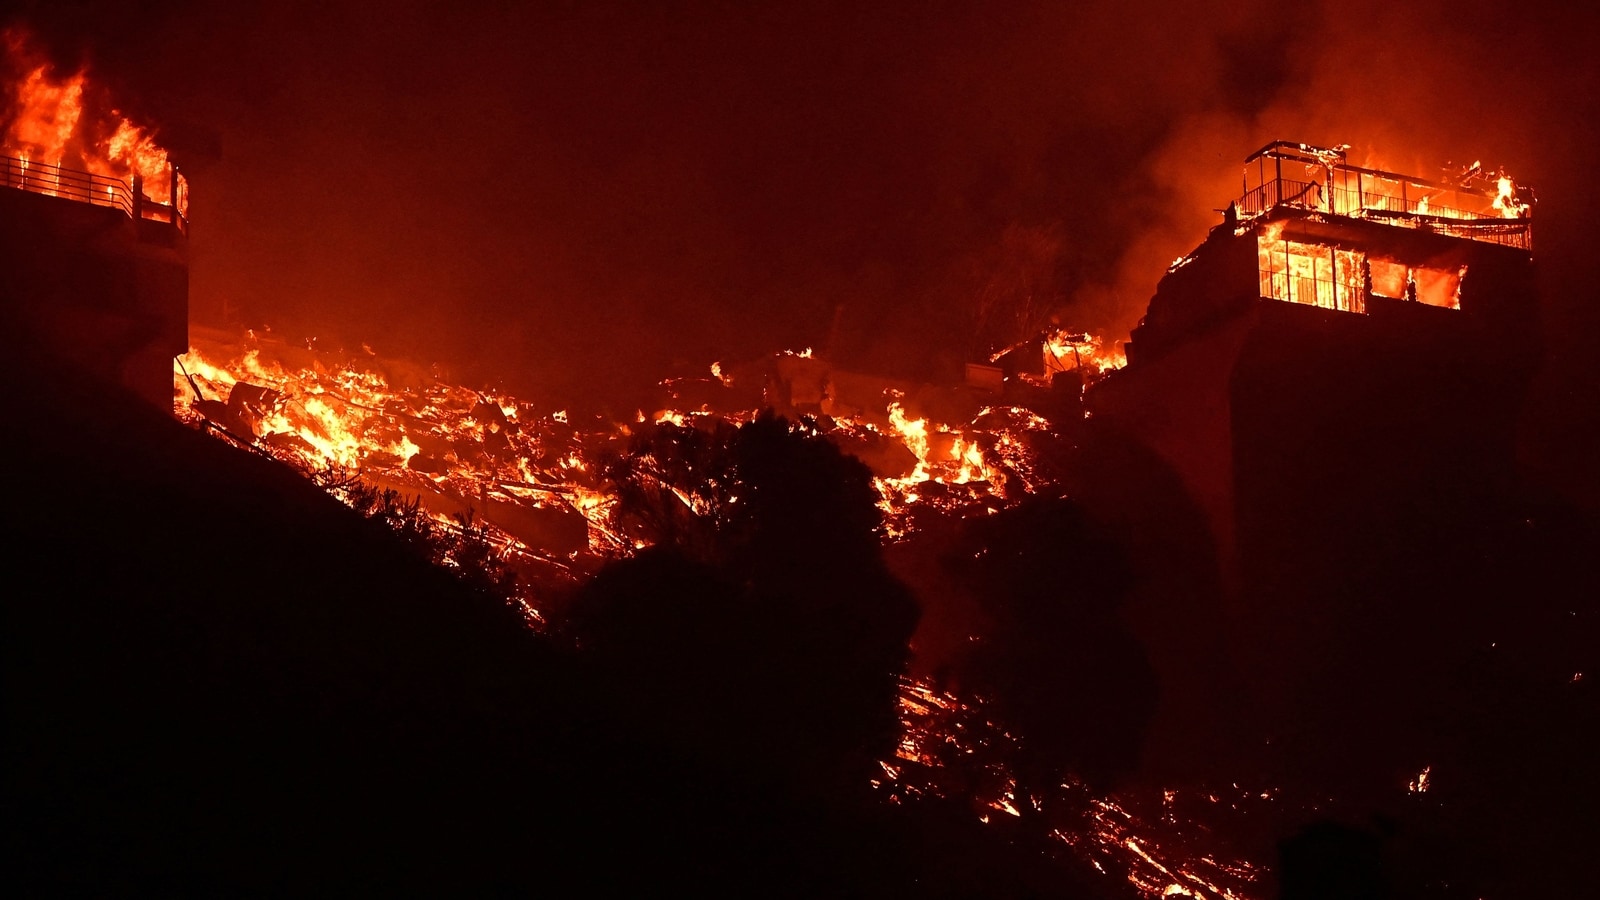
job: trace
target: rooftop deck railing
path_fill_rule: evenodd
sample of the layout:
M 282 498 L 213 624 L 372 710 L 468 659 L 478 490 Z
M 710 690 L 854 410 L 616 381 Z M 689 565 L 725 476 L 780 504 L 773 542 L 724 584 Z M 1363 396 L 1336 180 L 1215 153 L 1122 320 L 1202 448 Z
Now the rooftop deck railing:
M 1474 186 L 1483 179 L 1452 184 L 1347 165 L 1342 152 L 1276 141 L 1246 159 L 1244 192 L 1235 203 L 1240 217 L 1257 216 L 1280 205 L 1343 216 L 1380 220 L 1398 226 L 1430 230 L 1448 235 L 1531 250 L 1531 221 L 1524 206 L 1510 216 L 1496 206 L 1497 192 Z
M 118 178 L 70 169 L 17 157 L 0 157 L 0 187 L 17 189 L 116 209 L 132 218 L 170 222 L 183 233 L 187 233 L 187 181 L 175 169 L 171 170 L 170 192 L 176 203 L 157 203 L 145 196 L 141 177 L 135 176 L 131 184 Z

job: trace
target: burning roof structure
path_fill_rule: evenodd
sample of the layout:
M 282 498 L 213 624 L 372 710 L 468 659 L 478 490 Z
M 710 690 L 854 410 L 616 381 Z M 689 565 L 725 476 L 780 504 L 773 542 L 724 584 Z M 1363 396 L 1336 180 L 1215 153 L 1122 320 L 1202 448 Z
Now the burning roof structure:
M 1407 391 L 1453 397 L 1468 393 L 1495 359 L 1494 384 L 1514 384 L 1534 353 L 1531 203 L 1508 176 L 1487 177 L 1476 163 L 1448 184 L 1348 165 L 1344 150 L 1277 141 L 1247 157 L 1243 191 L 1203 243 L 1168 269 L 1126 348 L 1129 366 L 1094 392 L 1094 410 L 1140 433 L 1184 475 L 1205 509 L 1224 559 L 1231 558 L 1236 526 L 1231 485 L 1255 472 L 1239 470 L 1236 450 L 1245 447 L 1254 382 L 1294 395 L 1262 434 L 1282 434 L 1282 425 L 1333 402 L 1347 419 L 1354 411 L 1375 414 Z M 1359 422 L 1326 423 L 1318 441 L 1341 441 Z M 1337 383 L 1313 396 L 1298 396 L 1323 377 Z M 1146 414 L 1152 401 L 1178 408 L 1165 415 Z M 1371 403 L 1355 405 L 1362 389 L 1374 391 Z M 1463 438 L 1455 448 L 1482 442 Z
M 1405 303 L 1494 315 L 1505 273 L 1525 268 L 1531 257 L 1532 193 L 1504 175 L 1487 175 L 1478 162 L 1444 182 L 1349 165 L 1345 148 L 1328 149 L 1276 140 L 1252 154 L 1245 160 L 1242 193 L 1227 206 L 1225 220 L 1197 250 L 1173 264 L 1129 344 L 1129 355 L 1158 355 L 1260 298 L 1356 314 L 1383 314 L 1384 307 Z

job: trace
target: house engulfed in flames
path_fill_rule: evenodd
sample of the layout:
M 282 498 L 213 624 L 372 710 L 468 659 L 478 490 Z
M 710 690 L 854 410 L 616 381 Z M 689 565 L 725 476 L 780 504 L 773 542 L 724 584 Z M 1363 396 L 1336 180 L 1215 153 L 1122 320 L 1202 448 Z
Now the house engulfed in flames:
M 1459 520 L 1506 498 L 1516 477 L 1515 436 L 1521 398 L 1537 361 L 1530 191 L 1475 165 L 1438 181 L 1353 166 L 1344 151 L 1278 141 L 1247 157 L 1243 189 L 1201 245 L 1168 269 L 1126 347 L 1128 364 L 1092 389 L 1085 399 L 1100 431 L 1117 436 L 1120 452 L 1082 482 L 1104 508 L 1128 520 L 1166 510 L 1162 540 L 1190 547 L 1189 564 L 1151 587 L 1147 622 L 1184 623 L 1143 629 L 1164 685 L 1176 686 L 1163 703 L 1192 704 L 1182 721 L 1227 721 L 1245 707 L 1281 739 L 1311 697 L 1282 673 L 1327 670 L 1366 652 L 1379 622 L 1450 621 L 1444 589 L 1411 591 L 1416 611 L 1398 611 L 1363 598 L 1394 595 L 1383 574 L 1413 571 L 1419 554 L 1448 552 Z M 1251 701 L 1224 710 L 1206 705 L 1240 688 Z
M 170 404 L 171 359 L 188 347 L 188 184 L 150 133 L 114 110 L 97 109 L 84 72 L 63 76 L 17 33 L 0 33 L 6 62 L 22 68 L 0 101 L 0 268 L 0 307 L 10 332 L 66 365 L 128 388 L 149 402 L 165 407 Z
M 1510 177 L 1487 177 L 1476 163 L 1451 182 L 1433 181 L 1349 165 L 1344 151 L 1279 141 L 1267 145 L 1246 159 L 1243 195 L 1230 204 L 1225 221 L 1200 248 L 1173 264 L 1128 346 L 1130 354 L 1159 355 L 1186 341 L 1190 334 L 1243 309 L 1256 299 L 1270 299 L 1342 312 L 1382 316 L 1403 303 L 1489 313 L 1506 272 L 1527 266 L 1531 251 L 1531 201 L 1522 198 Z

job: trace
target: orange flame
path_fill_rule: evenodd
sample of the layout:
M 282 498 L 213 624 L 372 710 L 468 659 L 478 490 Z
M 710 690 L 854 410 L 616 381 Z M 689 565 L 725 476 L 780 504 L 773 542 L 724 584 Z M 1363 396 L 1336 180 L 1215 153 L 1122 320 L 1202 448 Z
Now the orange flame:
M 1493 202 L 1493 208 L 1499 211 L 1503 218 L 1521 218 L 1528 212 L 1528 206 L 1517 199 L 1513 180 L 1509 177 L 1502 175 L 1497 178 L 1497 194 Z
M 4 152 L 24 160 L 41 162 L 51 165 L 61 165 L 68 141 L 72 138 L 82 112 L 81 101 L 85 81 L 81 74 L 62 80 L 50 78 L 46 66 L 41 65 L 32 69 L 14 89 L 12 99 L 16 113 L 5 135 Z
M 631 554 L 647 545 L 612 522 L 619 501 L 597 474 L 594 443 L 569 424 L 564 410 L 541 415 L 523 402 L 440 383 L 409 389 L 396 388 L 373 370 L 315 359 L 287 366 L 290 353 L 264 345 L 186 352 L 175 371 L 174 388 L 181 414 L 195 419 L 198 407 L 215 414 L 241 385 L 272 389 L 278 395 L 237 437 L 314 464 L 339 464 L 385 480 L 524 509 L 566 508 L 588 522 L 588 557 L 567 559 L 576 570 L 589 570 L 584 561 Z M 911 415 L 896 397 L 885 407 L 886 428 L 850 419 L 835 419 L 832 433 L 845 442 L 873 437 L 898 441 L 918 462 L 909 476 L 876 480 L 889 520 L 886 541 L 909 532 L 907 510 L 932 504 L 998 500 L 1004 480 L 1017 477 L 1031 491 L 1027 432 L 1048 428 L 1047 422 L 1023 409 L 986 409 L 971 423 L 958 427 Z M 1053 836 L 1097 864 L 1114 860 L 1132 886 L 1146 896 L 1188 896 L 1219 900 L 1242 900 L 1260 870 L 1249 862 L 1222 858 L 1153 833 L 1162 822 L 1136 815 L 1123 800 L 1088 795 L 1080 785 L 1064 784 L 1061 789 L 1089 810 L 1082 829 Z M 922 681 L 903 679 L 900 698 L 902 734 L 896 756 L 881 763 L 883 777 L 873 783 L 892 795 L 940 792 L 927 778 L 941 766 L 935 747 L 967 739 L 950 722 L 974 708 Z M 1041 809 L 1041 798 L 1018 791 L 1015 779 L 1002 772 L 994 791 L 979 798 L 977 814 L 986 822 Z M 663 411 L 664 422 L 744 421 L 750 414 Z M 694 514 L 715 514 L 706 498 L 689 489 L 667 486 L 672 495 Z M 539 554 L 545 550 L 492 531 L 511 552 Z M 625 437 L 628 425 L 614 422 L 597 440 Z M 984 725 L 996 741 L 1017 740 L 997 727 Z M 508 453 L 495 456 L 484 449 L 502 438 Z M 194 399 L 196 391 L 216 395 L 205 403 Z M 1170 808 L 1176 791 L 1163 794 Z M 530 605 L 530 620 L 543 621 Z
M 13 112 L 4 134 L 0 136 L 0 155 L 17 158 L 25 171 L 32 163 L 71 169 L 122 181 L 131 187 L 136 176 L 142 182 L 145 199 L 156 205 L 171 205 L 173 182 L 179 183 L 178 212 L 186 215 L 187 199 L 166 151 L 157 144 L 150 129 L 135 124 L 115 109 L 100 111 L 87 102 L 90 84 L 86 70 L 61 75 L 20 29 L 10 29 L 0 37 L 10 58 L 20 63 L 24 73 L 9 86 L 8 108 Z M 108 187 L 105 202 L 114 202 L 114 189 Z

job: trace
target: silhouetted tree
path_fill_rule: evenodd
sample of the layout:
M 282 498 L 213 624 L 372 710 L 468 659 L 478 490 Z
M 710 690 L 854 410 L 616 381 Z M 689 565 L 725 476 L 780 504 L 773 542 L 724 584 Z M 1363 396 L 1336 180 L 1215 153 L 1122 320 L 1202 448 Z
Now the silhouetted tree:
M 569 622 L 574 636 L 619 690 L 649 697 L 651 716 L 685 749 L 748 764 L 797 784 L 830 788 L 864 785 L 875 760 L 891 752 L 897 731 L 896 680 L 918 612 L 908 592 L 887 572 L 878 550 L 879 517 L 868 469 L 826 441 L 769 413 L 737 429 L 721 426 L 709 431 L 664 424 L 646 431 L 606 471 L 618 486 L 617 528 L 661 542 L 656 548 L 608 567 L 576 597 Z
M 991 711 L 1016 739 L 1009 764 L 1017 780 L 1019 806 L 1026 812 L 1029 796 L 1043 800 L 1068 772 L 1096 787 L 1104 787 L 1136 767 L 1144 732 L 1155 705 L 1156 679 L 1141 646 L 1120 618 L 1121 603 L 1132 581 L 1119 548 L 1089 522 L 1080 506 L 1066 499 L 1033 498 L 995 515 L 973 521 L 950 561 L 980 601 L 992 623 L 958 673 L 966 689 L 985 698 Z
M 967 260 L 959 279 L 970 285 L 969 352 L 982 353 L 1023 340 L 1038 333 L 1064 302 L 1062 267 L 1065 237 L 1059 223 L 1044 226 L 1013 223 L 1006 227 L 995 242 Z
M 736 463 L 732 450 L 739 428 L 720 419 L 704 428 L 677 426 L 667 422 L 645 427 L 631 442 L 625 453 L 602 462 L 602 475 L 619 501 L 613 519 L 620 533 L 650 545 L 670 545 L 701 561 L 716 562 L 722 552 L 722 542 L 718 535 L 730 522 L 725 508 L 738 501 Z

